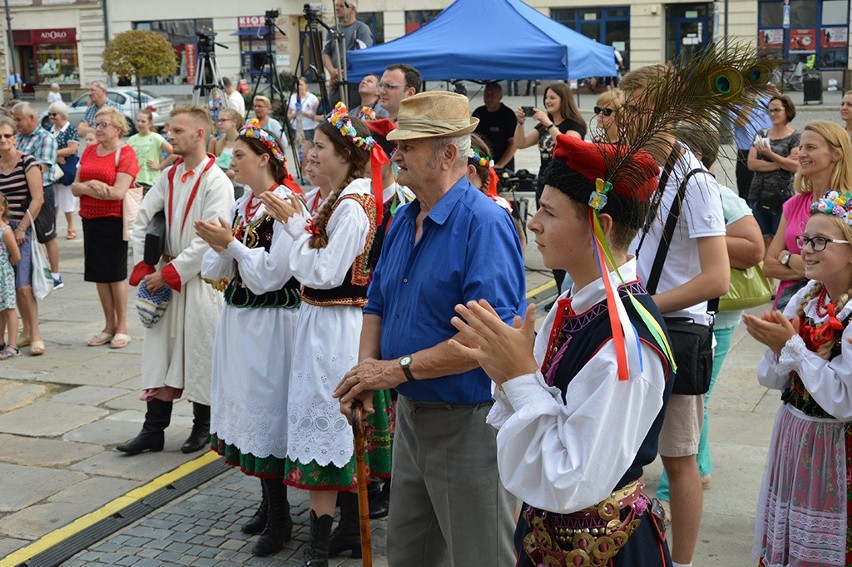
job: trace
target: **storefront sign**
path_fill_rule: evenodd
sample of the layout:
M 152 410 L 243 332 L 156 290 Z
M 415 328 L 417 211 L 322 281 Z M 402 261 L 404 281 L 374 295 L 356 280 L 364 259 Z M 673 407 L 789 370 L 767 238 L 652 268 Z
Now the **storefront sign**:
M 250 28 L 265 27 L 266 23 L 265 20 L 265 16 L 242 16 L 238 18 L 238 28 Z
M 62 29 L 17 30 L 13 30 L 13 38 L 14 44 L 19 46 L 30 45 L 57 44 L 77 43 L 77 32 L 75 28 L 64 28 Z
M 758 36 L 759 42 L 759 46 L 762 48 L 773 48 L 771 49 L 780 48 L 783 46 L 783 29 L 767 29 L 759 32 Z
M 186 64 L 186 78 L 188 82 L 194 84 L 196 77 L 196 47 L 195 43 L 186 43 L 184 46 L 184 52 Z
M 821 45 L 823 48 L 834 47 L 845 47 L 848 42 L 848 27 L 832 27 L 830 28 L 823 28 L 821 36 Z
M 793 54 L 798 53 L 810 53 L 815 52 L 817 43 L 816 42 L 816 29 L 812 28 L 808 28 L 804 29 L 791 29 L 789 32 L 789 53 Z

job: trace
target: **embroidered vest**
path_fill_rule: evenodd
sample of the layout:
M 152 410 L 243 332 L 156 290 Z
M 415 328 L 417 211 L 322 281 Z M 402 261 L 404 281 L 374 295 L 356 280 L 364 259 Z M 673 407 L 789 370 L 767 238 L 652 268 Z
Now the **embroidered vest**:
M 295 278 L 291 278 L 282 288 L 257 295 L 245 286 L 239 273 L 239 265 L 238 263 L 236 276 L 228 284 L 224 293 L 224 298 L 226 303 L 235 307 L 256 308 L 297 308 L 300 304 L 300 284 Z M 245 228 L 244 244 L 249 248 L 262 248 L 269 252 L 271 246 L 275 220 L 265 214 Z M 237 211 L 234 218 L 232 226 L 232 232 L 236 232 L 239 224 L 240 216 Z
M 560 389 L 564 402 L 568 386 L 577 374 L 612 335 L 606 302 L 605 300 L 596 304 L 583 313 L 564 316 L 562 328 L 556 344 L 563 345 L 568 342 L 565 353 L 558 362 L 552 385 Z M 657 454 L 657 441 L 663 422 L 666 404 L 674 381 L 668 371 L 668 364 L 662 352 L 656 351 L 667 373 L 662 408 L 645 437 L 633 462 L 614 488 L 615 491 L 642 476 L 643 467 L 653 462 Z M 623 288 L 619 287 L 619 293 L 628 315 L 634 325 L 641 340 L 650 345 L 656 345 L 655 341 L 633 306 Z M 636 282 L 627 285 L 632 293 L 655 318 L 662 328 L 666 328 L 660 312 L 642 285 Z M 613 431 L 632 424 L 613 423 Z M 616 379 L 612 376 L 601 379 Z
M 318 289 L 305 286 L 302 291 L 302 301 L 310 305 L 323 306 L 353 306 L 362 307 L 366 304 L 367 290 L 373 267 L 369 261 L 377 230 L 375 212 L 376 208 L 375 201 L 372 195 L 362 194 L 348 194 L 338 199 L 332 210 L 332 215 L 341 202 L 346 199 L 352 199 L 359 203 L 364 210 L 369 220 L 370 226 L 363 251 L 348 270 L 341 285 L 331 289 Z

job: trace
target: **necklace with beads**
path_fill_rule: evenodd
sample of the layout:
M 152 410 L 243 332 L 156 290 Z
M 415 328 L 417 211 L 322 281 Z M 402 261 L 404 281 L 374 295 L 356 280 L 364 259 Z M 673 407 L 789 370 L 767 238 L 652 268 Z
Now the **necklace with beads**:
M 246 230 L 253 220 L 263 203 L 252 193 L 251 193 L 245 207 L 245 211 L 241 218 L 234 236 L 245 244 Z M 273 191 L 278 187 L 278 183 L 273 183 L 266 191 Z

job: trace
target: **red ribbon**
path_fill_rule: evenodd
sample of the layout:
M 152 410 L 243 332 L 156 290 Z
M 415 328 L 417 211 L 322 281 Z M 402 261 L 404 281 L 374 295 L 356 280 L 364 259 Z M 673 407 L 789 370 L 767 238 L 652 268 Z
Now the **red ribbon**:
M 494 168 L 490 166 L 489 171 L 489 182 L 487 191 L 486 195 L 492 198 L 498 196 L 497 188 L 498 184 L 498 177 Z
M 388 156 L 378 144 L 375 144 L 371 151 L 371 177 L 376 208 L 376 226 L 381 226 L 383 221 L 383 184 L 381 168 L 390 163 Z

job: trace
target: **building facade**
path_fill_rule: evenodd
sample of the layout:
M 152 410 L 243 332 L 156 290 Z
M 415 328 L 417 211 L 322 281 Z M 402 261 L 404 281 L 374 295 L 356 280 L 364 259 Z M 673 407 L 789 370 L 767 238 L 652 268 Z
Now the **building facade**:
M 322 68 L 319 52 L 326 34 L 301 0 L 278 1 L 273 14 L 268 0 L 177 2 L 170 0 L 125 1 L 121 0 L 10 0 L 12 15 L 12 50 L 5 30 L 6 71 L 10 68 L 12 52 L 27 91 L 42 90 L 55 81 L 71 90 L 106 76 L 100 67 L 105 38 L 130 29 L 149 29 L 162 35 L 175 47 L 175 74 L 153 81 L 152 90 L 180 95 L 195 83 L 199 61 L 206 65 L 208 57 L 199 51 L 199 34 L 215 34 L 214 57 L 223 76 L 241 77 L 250 82 L 267 79 L 273 63 L 277 69 L 301 73 Z M 628 68 L 670 60 L 724 38 L 762 46 L 779 58 L 796 62 L 812 56 L 823 73 L 842 75 L 850 66 L 849 30 L 850 0 L 721 0 L 700 2 L 679 0 L 526 0 L 529 5 L 578 32 L 619 49 Z M 369 25 L 378 44 L 413 32 L 450 4 L 452 0 L 359 0 L 358 18 Z M 309 4 L 329 24 L 333 17 L 333 0 Z M 512 33 L 509 25 L 495 33 Z

